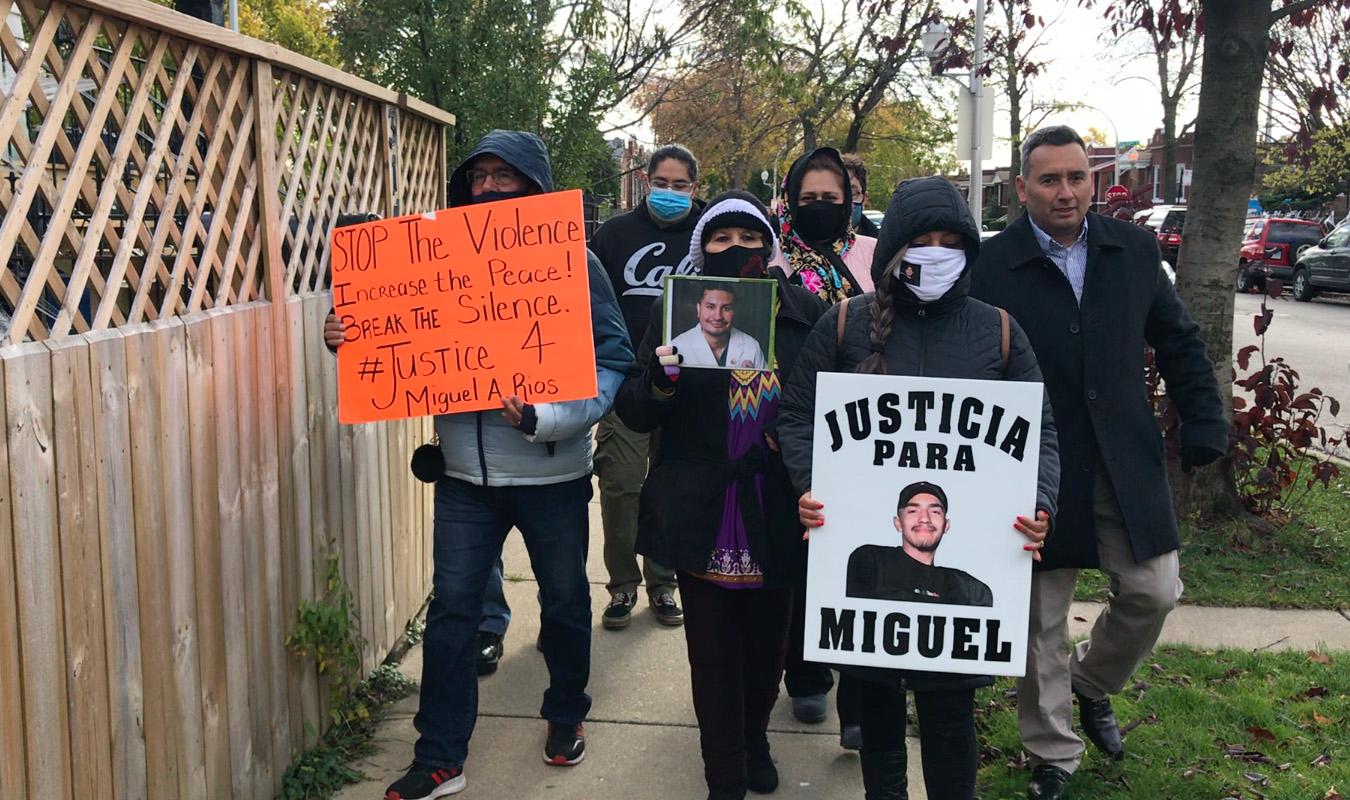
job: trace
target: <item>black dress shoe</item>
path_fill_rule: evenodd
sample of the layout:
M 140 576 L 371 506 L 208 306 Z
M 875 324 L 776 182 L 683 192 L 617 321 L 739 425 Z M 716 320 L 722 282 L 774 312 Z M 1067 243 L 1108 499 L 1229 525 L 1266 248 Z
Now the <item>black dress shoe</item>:
M 1058 767 L 1046 764 L 1042 764 L 1033 768 L 1032 777 L 1028 785 L 1028 799 L 1033 800 L 1061 800 L 1064 796 L 1064 790 L 1070 778 L 1070 773 Z
M 1091 743 L 1106 755 L 1115 760 L 1123 759 L 1123 740 L 1109 698 L 1091 699 L 1074 688 L 1074 693 L 1078 700 L 1080 724 L 1085 734 Z
M 479 631 L 476 636 L 477 656 L 477 673 L 481 676 L 491 674 L 495 672 L 503 652 L 502 637 L 494 633 L 486 631 Z

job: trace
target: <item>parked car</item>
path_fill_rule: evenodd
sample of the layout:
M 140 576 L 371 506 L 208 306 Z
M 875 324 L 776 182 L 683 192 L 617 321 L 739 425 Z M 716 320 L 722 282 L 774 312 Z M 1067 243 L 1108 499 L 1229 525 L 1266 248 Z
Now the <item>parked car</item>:
M 1266 278 L 1272 277 L 1285 281 L 1293 279 L 1294 266 L 1300 252 L 1317 243 L 1322 237 L 1322 228 L 1319 222 L 1290 218 L 1254 218 L 1247 221 L 1234 283 L 1238 291 L 1245 291 L 1254 286 L 1264 289 Z
M 881 226 L 884 218 L 884 212 L 873 209 L 865 209 L 862 214 L 877 226 L 878 230 Z
M 1143 224 L 1154 233 L 1164 259 L 1175 265 L 1177 261 L 1186 211 L 1186 205 L 1155 205 Z
M 1350 220 L 1342 224 L 1314 245 L 1308 247 L 1298 256 L 1293 272 L 1293 296 L 1300 301 L 1308 301 L 1322 292 L 1350 293 Z

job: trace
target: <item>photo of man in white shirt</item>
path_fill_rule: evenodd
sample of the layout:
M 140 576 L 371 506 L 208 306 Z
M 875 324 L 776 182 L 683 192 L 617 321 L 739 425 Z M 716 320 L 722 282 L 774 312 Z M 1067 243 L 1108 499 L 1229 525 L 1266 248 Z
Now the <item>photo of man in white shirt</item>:
M 682 365 L 686 367 L 710 367 L 763 370 L 769 368 L 763 350 L 756 338 L 734 327 L 737 297 L 736 288 L 733 283 L 710 282 L 700 281 L 697 290 L 697 324 L 676 336 L 670 342 L 682 357 Z

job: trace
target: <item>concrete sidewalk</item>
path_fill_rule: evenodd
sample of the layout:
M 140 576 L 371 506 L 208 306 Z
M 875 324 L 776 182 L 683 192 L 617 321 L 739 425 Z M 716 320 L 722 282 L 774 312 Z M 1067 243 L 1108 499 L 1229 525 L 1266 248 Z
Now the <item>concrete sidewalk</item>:
M 514 612 L 499 672 L 480 680 L 479 718 L 466 765 L 466 798 L 588 800 L 659 797 L 670 800 L 701 800 L 706 796 L 682 630 L 661 628 L 644 605 L 640 605 L 628 630 L 613 632 L 601 629 L 598 616 L 607 602 L 598 504 L 592 503 L 590 560 L 588 566 L 595 617 L 590 692 L 595 703 L 586 726 L 587 754 L 584 763 L 569 769 L 546 766 L 541 758 L 546 726 L 537 713 L 548 676 L 541 655 L 533 648 L 539 625 L 535 583 L 521 538 L 513 531 L 504 550 L 507 598 Z M 1256 649 L 1350 649 L 1350 620 L 1335 611 L 1283 611 L 1182 606 L 1170 615 L 1161 640 L 1198 646 Z M 862 788 L 857 756 L 838 747 L 838 722 L 833 713 L 823 725 L 809 727 L 794 720 L 784 692 L 770 722 L 770 740 L 782 781 L 773 798 L 862 798 Z M 371 778 L 336 795 L 342 800 L 376 800 L 411 761 L 416 696 L 403 700 L 383 724 L 377 738 L 378 753 L 353 765 Z M 1086 635 L 1101 606 L 1094 603 L 1074 603 L 1071 625 L 1073 636 Z M 910 739 L 910 797 L 924 799 L 916 740 Z M 400 668 L 411 677 L 420 680 L 422 650 L 411 649 Z

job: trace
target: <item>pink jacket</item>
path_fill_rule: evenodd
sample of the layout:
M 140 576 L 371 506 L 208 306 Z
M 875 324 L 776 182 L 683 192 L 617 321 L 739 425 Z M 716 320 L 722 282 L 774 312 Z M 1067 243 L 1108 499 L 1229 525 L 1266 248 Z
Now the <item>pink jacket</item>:
M 856 235 L 853 244 L 842 259 L 856 280 L 859 288 L 863 293 L 873 291 L 874 287 L 871 275 L 872 261 L 877 239 L 868 236 Z M 780 250 L 769 264 L 781 268 L 787 276 L 791 277 L 793 271 Z

